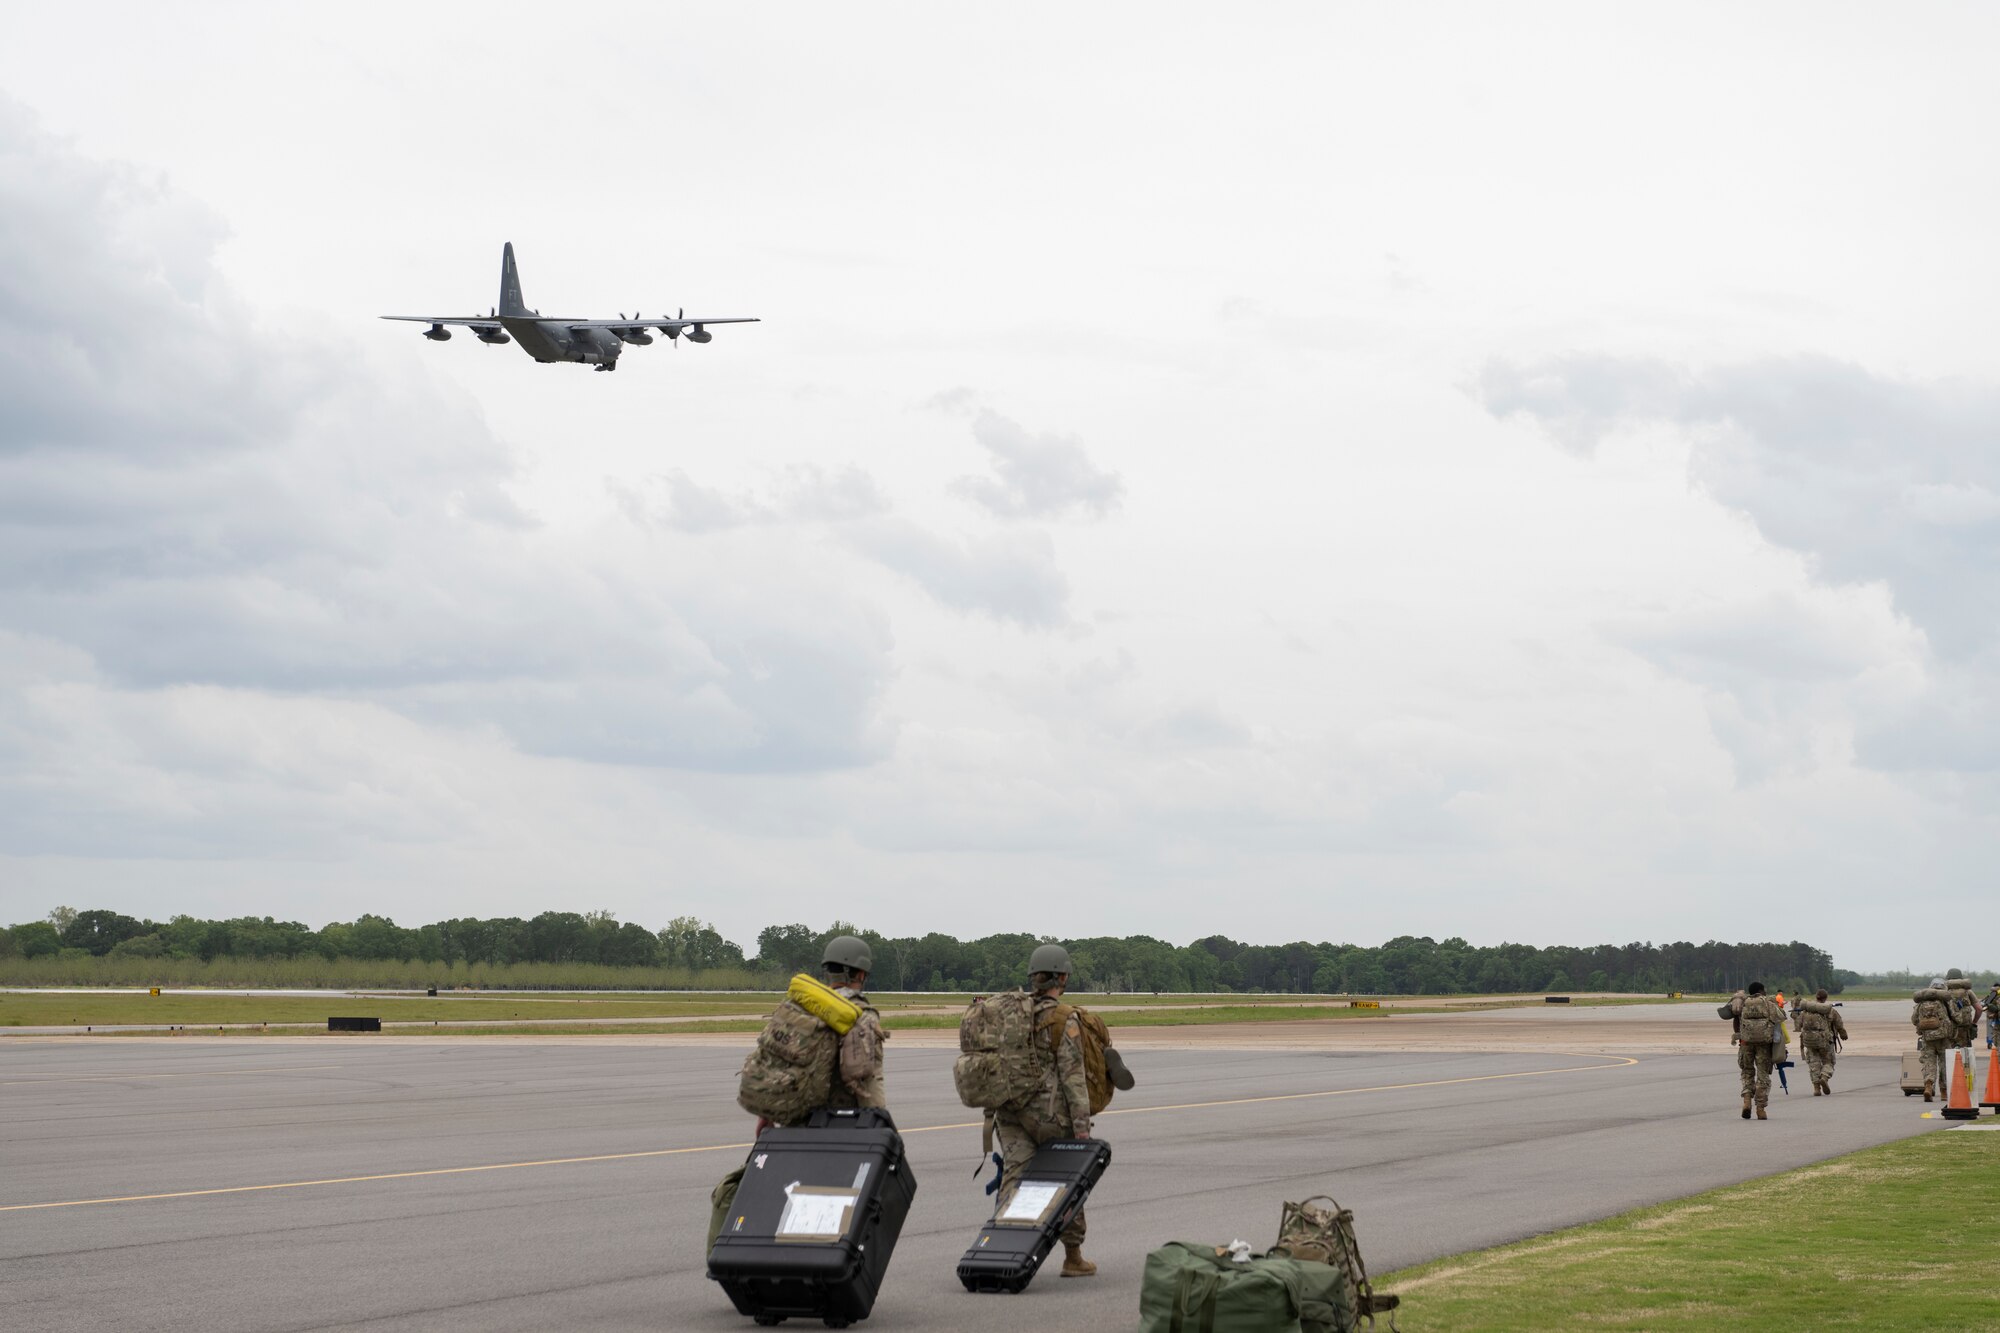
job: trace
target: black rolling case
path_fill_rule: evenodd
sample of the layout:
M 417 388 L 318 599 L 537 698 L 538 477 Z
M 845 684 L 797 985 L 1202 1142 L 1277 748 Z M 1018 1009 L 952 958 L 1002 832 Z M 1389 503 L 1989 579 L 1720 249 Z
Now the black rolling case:
M 792 1317 L 817 1318 L 836 1329 L 869 1316 L 917 1186 L 900 1138 L 886 1110 L 816 1111 L 807 1127 L 767 1129 L 753 1147 L 733 1204 L 708 1258 L 708 1276 L 719 1282 L 737 1310 L 764 1326 Z
M 960 1261 L 956 1273 L 967 1291 L 1018 1293 L 1026 1288 L 1074 1215 L 1085 1206 L 1088 1195 L 1111 1161 L 1111 1145 L 1095 1138 L 1055 1140 L 1038 1149 L 1025 1168 L 1018 1189 L 1006 1209 L 989 1221 Z

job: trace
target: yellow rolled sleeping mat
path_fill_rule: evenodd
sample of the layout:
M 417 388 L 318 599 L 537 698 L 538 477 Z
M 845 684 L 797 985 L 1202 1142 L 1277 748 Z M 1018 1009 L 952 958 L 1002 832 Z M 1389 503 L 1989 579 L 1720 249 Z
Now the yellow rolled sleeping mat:
M 863 1010 L 817 979 L 801 972 L 790 980 L 786 997 L 839 1034 L 845 1035 L 859 1019 Z

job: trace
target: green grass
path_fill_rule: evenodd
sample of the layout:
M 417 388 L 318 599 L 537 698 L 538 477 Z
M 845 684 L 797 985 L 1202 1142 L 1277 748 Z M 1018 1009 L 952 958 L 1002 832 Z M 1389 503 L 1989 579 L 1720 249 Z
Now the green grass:
M 1378 1278 L 1376 1286 L 1404 1297 L 1398 1320 L 1409 1329 L 1478 1329 L 1494 1333 L 1554 1329 L 1687 1330 L 1939 1330 L 2000 1329 L 1993 1246 L 1985 1220 L 2000 1182 L 2000 1131 L 1927 1134 L 1767 1178 L 1732 1186 L 1496 1249 L 1449 1258 Z M 1717 1133 L 1798 1132 L 1795 1123 L 1747 1126 L 1719 1121 Z
M 741 1019 L 720 1018 L 671 1023 L 637 1023 L 610 1025 L 543 1023 L 481 1027 L 454 1026 L 446 1020 L 433 1027 L 396 1031 L 406 1035 L 494 1036 L 549 1035 L 607 1035 L 754 1033 L 762 1028 L 762 1017 Z M 1252 1006 L 1163 1012 L 1125 1011 L 1103 1014 L 1108 1026 L 1200 1026 L 1252 1022 L 1364 1019 L 1387 1019 L 1392 1011 L 1326 1010 L 1292 1011 Z M 960 1020 L 958 1012 L 933 1014 L 885 1013 L 882 1025 L 892 1031 L 919 1030 L 956 1030 Z
M 569 1018 L 754 1019 L 768 1012 L 780 999 L 778 992 L 655 992 L 597 991 L 579 995 L 508 991 L 472 993 L 437 997 L 331 993 L 314 996 L 245 996 L 216 993 L 97 993 L 43 991 L 0 994 L 0 1027 L 245 1024 L 322 1024 L 332 1014 L 370 1016 L 393 1022 L 548 1021 Z M 1493 999 L 1443 1006 L 1439 997 L 1385 997 L 1383 1009 L 1354 1009 L 1345 997 L 1282 995 L 1250 996 L 1099 996 L 1083 994 L 1072 998 L 1100 1012 L 1109 1025 L 1175 1026 L 1255 1022 L 1381 1018 L 1392 1015 L 1539 1005 Z M 871 995 L 890 1027 L 952 1027 L 969 997 L 961 993 Z M 745 1031 L 742 1022 L 726 1021 L 721 1026 L 684 1024 L 579 1029 L 584 1031 Z M 1657 1003 L 1645 997 L 1618 998 L 1578 1004 Z M 903 1013 L 923 1009 L 948 1010 L 939 1014 Z
M 145 1024 L 322 1023 L 331 1015 L 364 1015 L 399 1021 L 558 1018 L 580 1015 L 599 1017 L 697 1016 L 764 1013 L 777 1001 L 774 996 L 717 997 L 711 996 L 609 997 L 538 997 L 507 994 L 460 998 L 385 998 L 351 995 L 269 997 L 189 994 L 96 994 L 43 992 L 0 994 L 0 1028 L 24 1026 Z

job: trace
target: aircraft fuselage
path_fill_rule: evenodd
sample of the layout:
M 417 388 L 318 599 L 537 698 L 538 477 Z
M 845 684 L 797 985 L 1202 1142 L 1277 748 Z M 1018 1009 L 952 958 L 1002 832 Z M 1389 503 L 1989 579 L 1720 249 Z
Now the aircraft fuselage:
M 607 331 L 593 328 L 573 330 L 558 321 L 541 320 L 530 317 L 502 316 L 499 322 L 525 352 L 539 362 L 572 362 L 614 367 L 622 345 L 619 339 Z

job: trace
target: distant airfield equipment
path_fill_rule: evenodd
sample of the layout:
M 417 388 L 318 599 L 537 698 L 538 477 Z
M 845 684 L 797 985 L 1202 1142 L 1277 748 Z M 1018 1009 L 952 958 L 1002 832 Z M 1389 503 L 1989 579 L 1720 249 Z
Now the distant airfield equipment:
M 547 318 L 524 304 L 512 247 L 510 242 L 503 246 L 500 298 L 488 317 L 382 316 L 386 319 L 429 324 L 421 336 L 439 342 L 451 340 L 450 325 L 470 328 L 481 342 L 495 346 L 515 341 L 538 362 L 567 362 L 592 365 L 599 371 L 614 371 L 624 345 L 652 345 L 654 329 L 677 345 L 683 334 L 691 343 L 706 344 L 714 338 L 705 325 L 760 321 L 755 317 L 708 317 L 686 320 L 683 306 L 673 317 L 645 318 L 636 310 L 629 318 L 621 312 L 615 320 Z

